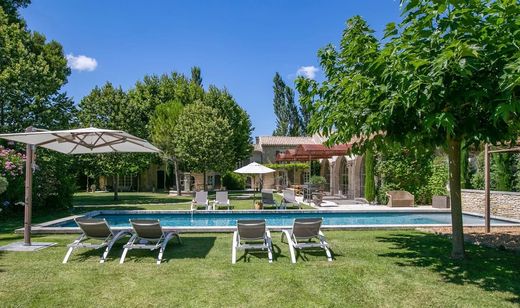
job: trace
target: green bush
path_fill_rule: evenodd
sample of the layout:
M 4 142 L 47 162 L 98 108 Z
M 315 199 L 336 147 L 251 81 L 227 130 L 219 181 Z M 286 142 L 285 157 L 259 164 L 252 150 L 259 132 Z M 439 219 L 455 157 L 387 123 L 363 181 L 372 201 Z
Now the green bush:
M 431 196 L 425 188 L 432 173 L 432 162 L 434 154 L 430 151 L 414 148 L 393 147 L 388 149 L 384 153 L 379 155 L 376 166 L 376 172 L 381 178 L 380 188 L 378 188 L 377 199 L 378 203 L 384 204 L 388 201 L 386 196 L 386 192 L 392 190 L 404 190 L 413 194 L 417 204 L 426 204 L 430 202 Z
M 448 177 L 448 162 L 446 156 L 438 156 L 433 159 L 432 165 L 432 173 L 429 179 L 427 185 L 422 193 L 426 197 L 427 201 L 431 201 L 432 196 L 437 195 L 441 195 L 445 196 L 449 192 L 447 191 Z
M 77 188 L 76 183 L 75 175 L 72 171 L 72 157 L 62 154 L 42 149 L 38 151 L 37 162 L 37 168 L 34 174 L 33 187 L 33 206 L 38 207 L 42 207 L 58 209 L 71 207 L 73 195 Z
M 232 172 L 227 172 L 222 178 L 222 182 L 224 186 L 225 186 L 227 190 L 241 190 L 245 189 L 245 177 L 239 174 Z
M 310 177 L 309 182 L 310 184 L 321 185 L 327 184 L 326 178 L 322 176 L 314 175 Z

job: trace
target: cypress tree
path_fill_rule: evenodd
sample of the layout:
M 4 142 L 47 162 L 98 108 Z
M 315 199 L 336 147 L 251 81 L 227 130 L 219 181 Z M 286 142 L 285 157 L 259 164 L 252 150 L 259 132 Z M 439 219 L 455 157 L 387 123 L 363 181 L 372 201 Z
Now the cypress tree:
M 375 191 L 374 168 L 374 156 L 373 151 L 369 149 L 365 153 L 365 158 L 364 156 L 365 161 L 364 165 L 365 177 L 364 194 L 367 201 L 372 202 L 375 200 Z

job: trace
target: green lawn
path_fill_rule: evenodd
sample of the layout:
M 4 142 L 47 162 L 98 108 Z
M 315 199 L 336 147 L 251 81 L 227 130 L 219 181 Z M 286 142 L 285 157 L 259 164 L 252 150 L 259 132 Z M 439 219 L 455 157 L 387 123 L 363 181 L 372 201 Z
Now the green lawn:
M 76 208 L 89 207 L 101 207 L 108 206 L 110 207 L 121 206 L 134 209 L 167 209 L 190 210 L 191 195 L 177 197 L 175 196 L 169 196 L 165 193 L 119 193 L 120 200 L 115 202 L 113 199 L 113 193 L 96 192 L 98 193 L 79 193 L 75 194 L 73 203 Z M 238 192 L 229 194 L 230 201 L 236 210 L 249 210 L 253 209 L 253 200 L 252 196 L 246 199 L 238 198 L 245 193 Z M 210 201 L 215 199 L 215 194 L 210 192 L 209 197 Z M 275 195 L 275 199 L 279 202 L 281 200 L 281 196 Z M 302 205 L 306 209 L 313 209 L 310 206 Z M 256 201 L 260 197 L 260 193 L 256 193 Z
M 390 307 L 457 306 L 474 307 L 493 306 L 497 307 L 516 306 L 520 305 L 520 257 L 514 253 L 468 245 L 469 258 L 461 263 L 449 259 L 450 242 L 447 238 L 415 231 L 346 231 L 326 232 L 335 255 L 334 262 L 327 262 L 324 252 L 312 252 L 301 254 L 296 265 L 290 264 L 288 246 L 280 241 L 280 232 L 273 232 L 275 261 L 270 265 L 265 254 L 239 254 L 240 259 L 236 265 L 231 264 L 231 234 L 182 234 L 184 244 L 170 243 L 162 265 L 157 266 L 154 261 L 157 253 L 146 251 L 130 251 L 125 265 L 118 264 L 122 242 L 114 248 L 105 264 L 98 264 L 99 251 L 79 250 L 73 254 L 68 264 L 61 264 L 68 243 L 72 242 L 76 235 L 55 235 L 35 236 L 33 240 L 58 242 L 57 246 L 32 253 L 0 252 L 0 306 L 46 306 L 50 307 L 67 306 L 83 307 L 90 306 L 286 306 L 298 307 L 319 306 L 385 306 Z M 21 235 L 11 233 L 12 227 L 21 223 L 19 219 L 0 222 L 4 225 L 0 231 L 0 245 L 21 240 Z M 34 221 L 45 220 L 65 214 L 54 213 L 46 216 L 36 216 Z M 156 205 L 135 205 L 148 208 Z

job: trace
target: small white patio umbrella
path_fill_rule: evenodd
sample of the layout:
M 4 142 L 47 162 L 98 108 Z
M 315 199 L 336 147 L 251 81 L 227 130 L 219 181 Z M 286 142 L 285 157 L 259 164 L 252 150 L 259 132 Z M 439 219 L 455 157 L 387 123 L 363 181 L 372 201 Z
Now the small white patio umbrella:
M 18 133 L 0 134 L 0 138 L 13 141 L 27 144 L 26 153 L 25 205 L 24 228 L 24 245 L 31 246 L 31 219 L 32 197 L 32 182 L 33 166 L 35 159 L 35 147 L 38 146 L 66 154 L 93 154 L 117 152 L 128 152 L 149 153 L 160 152 L 160 150 L 145 140 L 134 136 L 123 131 L 119 130 L 98 129 L 93 127 L 68 130 L 51 131 L 29 127 L 25 133 Z
M 249 164 L 234 171 L 234 172 L 242 174 L 251 175 L 253 176 L 253 182 L 255 176 L 270 173 L 275 172 L 275 170 L 264 166 L 258 163 L 254 162 L 253 162 Z M 256 197 L 256 192 L 254 189 L 253 204 L 254 204 Z

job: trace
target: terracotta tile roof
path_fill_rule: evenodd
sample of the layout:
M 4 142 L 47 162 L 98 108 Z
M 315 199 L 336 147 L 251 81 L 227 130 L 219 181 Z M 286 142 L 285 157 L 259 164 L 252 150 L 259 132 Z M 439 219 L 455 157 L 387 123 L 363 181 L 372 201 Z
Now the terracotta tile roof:
M 278 136 L 261 136 L 260 135 L 259 140 L 260 145 L 276 145 L 293 146 L 303 144 L 315 144 L 316 142 L 313 137 L 300 137 Z

